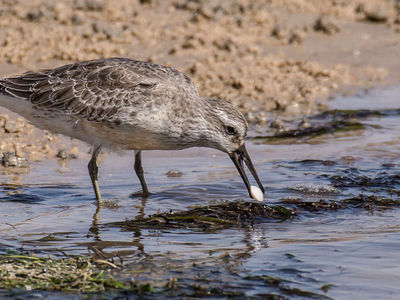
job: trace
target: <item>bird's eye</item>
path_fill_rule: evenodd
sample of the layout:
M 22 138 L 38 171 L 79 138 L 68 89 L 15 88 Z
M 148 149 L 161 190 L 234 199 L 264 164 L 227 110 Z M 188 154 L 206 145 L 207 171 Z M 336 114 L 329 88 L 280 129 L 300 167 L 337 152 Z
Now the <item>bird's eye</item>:
M 232 135 L 234 135 L 236 132 L 235 128 L 231 126 L 226 126 L 226 130 L 227 134 Z

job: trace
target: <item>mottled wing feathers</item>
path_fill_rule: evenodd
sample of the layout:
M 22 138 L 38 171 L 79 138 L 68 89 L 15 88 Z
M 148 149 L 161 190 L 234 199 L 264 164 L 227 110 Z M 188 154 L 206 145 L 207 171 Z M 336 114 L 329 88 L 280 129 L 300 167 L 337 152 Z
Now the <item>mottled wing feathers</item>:
M 42 71 L 37 73 L 26 73 L 20 76 L 7 78 L 0 81 L 0 91 L 11 96 L 29 100 L 37 109 L 48 110 L 57 110 L 90 120 L 99 121 L 105 120 L 109 121 L 118 119 L 120 111 L 129 107 L 129 111 L 135 111 L 135 107 L 142 107 L 143 102 L 149 101 L 152 95 L 157 92 L 158 86 L 167 87 L 171 85 L 182 85 L 191 92 L 198 93 L 188 77 L 175 70 L 155 64 L 119 58 L 96 60 L 67 65 L 55 69 Z

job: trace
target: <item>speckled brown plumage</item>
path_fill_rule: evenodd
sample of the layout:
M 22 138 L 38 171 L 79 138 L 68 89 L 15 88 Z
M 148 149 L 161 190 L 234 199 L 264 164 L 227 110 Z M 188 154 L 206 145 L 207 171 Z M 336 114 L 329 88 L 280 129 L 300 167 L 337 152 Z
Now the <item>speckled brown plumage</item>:
M 95 60 L 63 66 L 52 70 L 46 70 L 36 73 L 30 72 L 20 76 L 7 78 L 0 81 L 3 92 L 12 96 L 29 100 L 33 103 L 35 108 L 46 110 L 57 110 L 93 121 L 113 121 L 118 118 L 120 111 L 128 107 L 141 106 L 158 93 L 160 88 L 164 90 L 178 86 L 180 91 L 184 90 L 189 94 L 198 95 L 197 90 L 188 77 L 173 69 L 152 63 L 120 58 L 111 59 Z

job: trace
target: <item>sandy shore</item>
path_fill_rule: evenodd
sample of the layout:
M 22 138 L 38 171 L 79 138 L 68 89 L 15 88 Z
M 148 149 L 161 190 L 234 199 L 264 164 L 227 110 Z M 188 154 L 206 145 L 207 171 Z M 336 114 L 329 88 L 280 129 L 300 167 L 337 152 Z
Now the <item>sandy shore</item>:
M 331 97 L 339 93 L 343 93 L 384 84 L 397 84 L 400 80 L 400 3 L 394 0 L 341 0 L 321 1 L 317 0 L 223 1 L 166 0 L 114 1 L 99 0 L 73 1 L 28 0 L 10 1 L 5 0 L 0 3 L 0 75 L 4 76 L 42 68 L 50 68 L 76 61 L 105 57 L 120 56 L 152 61 L 174 67 L 190 76 L 197 85 L 202 95 L 221 98 L 231 102 L 242 110 L 250 122 L 269 125 L 267 113 L 275 110 L 280 116 L 290 117 L 313 113 Z M 0 151 L 41 152 L 43 147 L 52 149 L 53 141 L 49 134 L 36 131 L 19 119 L 18 125 L 25 129 L 15 132 L 6 129 L 7 121 L 2 121 Z M 0 120 L 6 120 L 7 116 L 3 114 Z

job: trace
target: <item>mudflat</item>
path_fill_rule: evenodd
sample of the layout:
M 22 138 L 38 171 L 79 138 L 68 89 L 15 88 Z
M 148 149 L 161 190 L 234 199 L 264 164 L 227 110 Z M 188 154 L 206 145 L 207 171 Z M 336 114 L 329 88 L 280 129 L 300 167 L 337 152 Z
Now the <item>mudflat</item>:
M 399 83 L 400 79 L 400 62 L 398 55 L 400 48 L 400 9 L 398 1 L 361 0 L 347 1 L 292 0 L 248 1 L 139 0 L 104 1 L 100 0 L 72 1 L 27 0 L 0 2 L 0 76 L 6 76 L 26 71 L 54 67 L 73 62 L 91 59 L 120 56 L 155 62 L 176 68 L 190 76 L 204 96 L 221 98 L 231 102 L 245 114 L 250 123 L 271 126 L 270 113 L 283 118 L 288 118 L 311 114 L 324 108 L 326 101 L 334 95 L 353 92 L 378 85 Z M 54 143 L 58 137 L 36 130 L 22 120 L 8 117 L 8 112 L 3 111 L 0 117 L 1 135 L 0 150 L 30 153 L 36 159 L 47 153 L 53 154 L 63 147 Z

